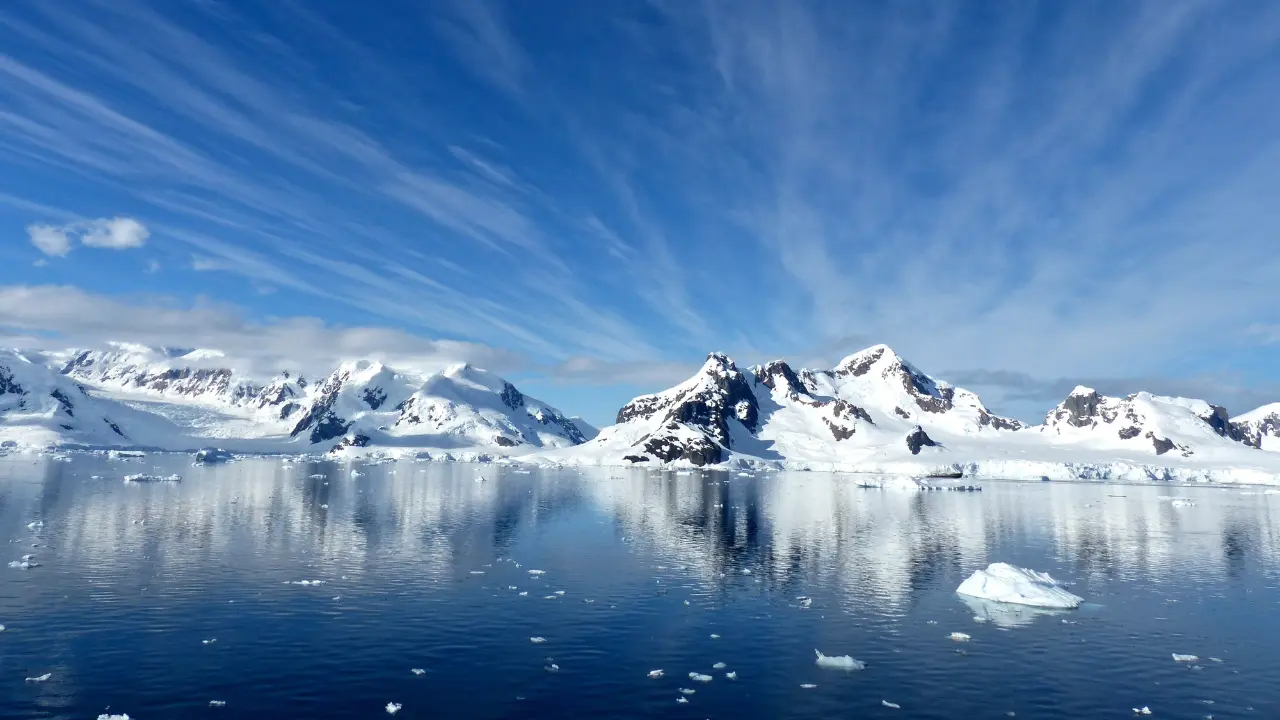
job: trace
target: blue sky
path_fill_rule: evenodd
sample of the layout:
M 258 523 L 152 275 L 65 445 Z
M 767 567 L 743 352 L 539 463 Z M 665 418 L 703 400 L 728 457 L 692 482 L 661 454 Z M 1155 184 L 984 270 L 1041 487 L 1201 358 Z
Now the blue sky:
M 688 2 L 398 2 L 19 0 L 0 6 L 0 328 L 9 344 L 54 345 L 114 339 L 180 345 L 217 345 L 264 367 L 375 350 L 406 364 L 469 359 L 517 379 L 526 391 L 600 423 L 632 395 L 678 382 L 714 348 L 749 364 L 779 356 L 812 367 L 885 341 L 928 372 L 978 390 L 997 411 L 1035 418 L 1079 381 L 1116 393 L 1141 389 L 1204 396 L 1239 412 L 1280 396 L 1280 92 L 1280 4 L 1269 2 Z M 145 231 L 112 233 L 114 218 L 134 219 Z

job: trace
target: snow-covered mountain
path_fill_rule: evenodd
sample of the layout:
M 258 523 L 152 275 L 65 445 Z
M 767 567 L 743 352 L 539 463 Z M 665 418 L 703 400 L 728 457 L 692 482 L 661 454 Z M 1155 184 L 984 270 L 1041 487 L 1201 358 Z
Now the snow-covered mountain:
M 22 416 L 5 414 L 0 436 L 22 446 L 67 445 L 139 446 L 183 450 L 212 445 L 240 452 L 288 452 L 347 451 L 366 447 L 391 451 L 442 450 L 449 457 L 521 454 L 535 449 L 563 447 L 586 441 L 597 433 L 593 427 L 523 393 L 497 375 L 463 364 L 432 374 L 402 371 L 368 360 L 346 362 L 316 382 L 286 372 L 263 380 L 237 372 L 218 351 L 157 349 L 117 343 L 104 351 L 76 350 L 29 358 L 13 354 L 20 378 L 43 399 L 50 415 L 41 433 L 29 433 L 32 400 L 25 401 Z M 110 436 L 85 432 L 76 422 L 58 420 L 55 391 L 61 396 L 82 396 L 87 406 L 110 418 L 120 433 Z
M 1248 443 L 1265 450 L 1280 452 L 1280 402 L 1266 405 L 1247 413 L 1243 414 L 1232 420 L 1232 424 Z
M 724 354 L 714 352 L 694 377 L 668 390 L 636 398 L 619 411 L 616 425 L 603 429 L 595 440 L 571 449 L 537 455 L 544 462 L 579 464 L 681 464 L 698 466 L 759 461 L 800 469 L 982 475 L 1000 477 L 1081 477 L 1128 479 L 1231 479 L 1280 482 L 1280 456 L 1258 448 L 1280 448 L 1275 436 L 1280 425 L 1280 404 L 1232 420 L 1223 408 L 1201 400 L 1137 394 L 1126 398 L 1108 398 L 1081 386 L 1049 413 L 1043 426 L 1028 426 L 989 411 L 977 395 L 928 376 L 882 344 L 846 357 L 831 370 L 794 370 L 781 360 L 743 370 Z
M 0 443 L 7 445 L 45 445 L 53 443 L 112 444 L 129 443 L 130 439 L 111 416 L 112 404 L 90 396 L 83 386 L 59 374 L 44 364 L 40 358 L 33 359 L 15 351 L 0 351 Z
M 630 462 L 683 461 L 696 465 L 717 464 L 736 454 L 764 459 L 809 462 L 856 462 L 902 454 L 929 457 L 953 439 L 1006 433 L 1018 430 L 1022 423 L 992 414 L 974 393 L 935 380 L 916 369 L 882 344 L 847 357 L 833 369 L 795 371 L 782 360 L 741 371 L 725 354 L 712 353 L 696 376 L 667 391 L 637 398 L 618 411 L 617 425 L 606 429 L 583 452 L 620 452 Z

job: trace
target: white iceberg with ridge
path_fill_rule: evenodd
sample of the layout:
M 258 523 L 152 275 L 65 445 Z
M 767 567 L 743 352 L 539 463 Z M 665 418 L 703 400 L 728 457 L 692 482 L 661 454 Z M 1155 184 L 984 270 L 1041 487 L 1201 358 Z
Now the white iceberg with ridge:
M 1049 575 L 1003 563 L 992 563 L 985 569 L 976 571 L 958 587 L 957 593 L 996 602 L 1047 608 L 1064 609 L 1076 608 L 1083 602 L 1082 598 L 1071 593 Z

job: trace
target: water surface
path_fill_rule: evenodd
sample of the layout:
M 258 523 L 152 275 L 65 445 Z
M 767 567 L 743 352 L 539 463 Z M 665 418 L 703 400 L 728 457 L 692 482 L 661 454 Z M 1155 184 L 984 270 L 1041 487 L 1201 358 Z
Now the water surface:
M 620 470 L 520 472 L 482 465 L 283 463 L 275 458 L 193 468 L 188 457 L 157 455 L 141 459 L 0 457 L 0 533 L 10 561 L 32 552 L 40 567 L 0 571 L 0 718 L 93 718 L 108 710 L 137 718 L 384 717 L 387 702 L 403 704 L 397 718 L 729 717 L 1040 718 L 1125 717 L 1144 704 L 1159 718 L 1280 718 L 1280 589 L 1280 496 L 1240 488 L 987 483 L 982 493 L 916 493 L 858 488 L 849 478 L 807 473 L 744 477 L 729 473 L 675 474 Z M 970 572 L 998 560 L 1051 572 L 1088 601 L 1070 613 L 1011 612 L 961 599 L 953 590 Z M 827 671 L 814 664 L 814 648 L 868 663 L 862 672 Z M 126 485 L 124 474 L 181 474 L 181 483 Z M 1198 663 L 1174 663 L 1172 653 L 1196 654 Z M 714 676 L 710 683 L 693 682 L 690 671 Z M 953 631 L 972 636 L 965 644 L 947 639 Z

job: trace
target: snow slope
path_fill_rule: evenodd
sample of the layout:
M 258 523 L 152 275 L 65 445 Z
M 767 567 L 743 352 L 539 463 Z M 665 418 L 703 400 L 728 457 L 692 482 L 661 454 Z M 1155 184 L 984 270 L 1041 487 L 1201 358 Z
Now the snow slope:
M 636 398 L 619 411 L 616 423 L 582 446 L 535 455 L 537 462 L 572 464 L 712 465 L 765 463 L 795 469 L 1015 478 L 1280 482 L 1280 455 L 1258 449 L 1275 429 L 1263 408 L 1243 420 L 1232 420 L 1222 408 L 1203 401 L 1138 393 L 1127 398 L 1110 398 L 1080 387 L 1049 413 L 1043 426 L 1029 426 L 991 413 L 976 394 L 930 377 L 881 344 L 847 357 L 830 370 L 794 370 L 781 360 L 743 371 L 726 355 L 713 352 L 696 375 L 669 390 Z
M 75 443 L 92 444 L 122 444 L 131 441 L 111 415 L 111 403 L 105 403 L 90 396 L 81 385 L 60 375 L 40 362 L 14 351 L 0 351 L 0 444 L 11 446 Z
M 430 375 L 401 371 L 370 360 L 345 362 L 317 383 L 285 373 L 263 380 L 245 376 L 226 364 L 220 352 L 209 350 L 172 350 L 117 344 L 104 351 L 76 350 L 43 357 L 12 356 L 20 360 L 21 376 L 37 397 L 47 397 L 54 388 L 85 397 L 86 405 L 114 419 L 120 434 L 91 433 L 58 414 L 57 399 L 48 399 L 46 417 L 35 432 L 28 399 L 22 413 L 4 415 L 3 434 L 17 445 L 41 447 L 53 445 L 128 446 L 183 450 L 212 446 L 240 452 L 392 452 L 439 450 L 454 458 L 518 454 L 541 448 L 569 446 L 595 436 L 594 428 L 522 393 L 497 375 L 462 364 Z
M 1233 424 L 1245 437 L 1249 443 L 1268 451 L 1280 452 L 1280 402 L 1266 405 L 1248 413 L 1242 414 L 1233 420 Z

